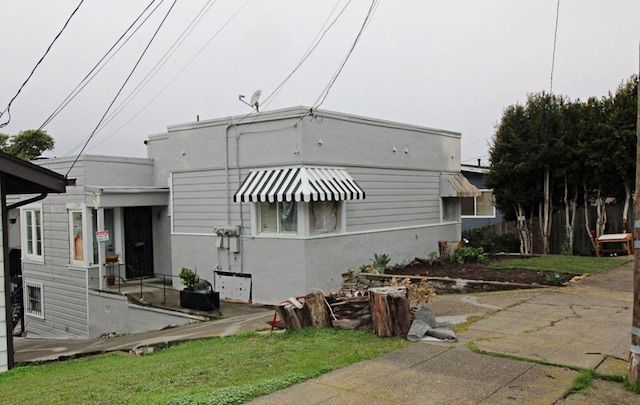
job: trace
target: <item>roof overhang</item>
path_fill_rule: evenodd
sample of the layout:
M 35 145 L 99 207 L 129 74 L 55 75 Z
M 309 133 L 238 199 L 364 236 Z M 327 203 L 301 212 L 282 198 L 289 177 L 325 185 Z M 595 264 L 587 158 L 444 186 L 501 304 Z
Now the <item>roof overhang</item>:
M 0 172 L 2 172 L 4 179 L 4 185 L 3 192 L 7 194 L 27 194 L 50 193 L 65 193 L 68 180 L 62 175 L 45 168 L 4 153 L 0 151 Z
M 480 197 L 482 193 L 474 186 L 460 173 L 440 173 L 440 197 Z
M 167 206 L 169 203 L 169 189 L 166 187 L 114 187 L 86 186 L 85 203 L 90 206 L 101 208 L 133 207 L 138 206 Z
M 365 193 L 345 170 L 340 168 L 295 166 L 295 167 L 275 168 L 251 171 L 234 196 L 234 202 L 267 202 L 298 201 L 357 200 L 365 198 Z

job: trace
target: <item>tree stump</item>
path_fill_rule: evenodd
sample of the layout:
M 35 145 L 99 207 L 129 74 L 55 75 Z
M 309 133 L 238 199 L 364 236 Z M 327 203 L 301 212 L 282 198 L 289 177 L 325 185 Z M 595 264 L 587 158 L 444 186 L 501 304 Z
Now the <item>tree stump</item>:
M 325 327 L 331 327 L 331 320 L 325 299 L 323 293 L 318 291 L 318 292 L 311 293 L 305 296 L 304 303 L 305 306 L 308 311 L 311 326 L 320 328 Z
M 293 331 L 298 330 L 311 325 L 311 322 L 309 312 L 306 307 L 298 308 L 290 302 L 286 302 L 277 306 L 276 310 L 280 318 L 288 329 Z
M 379 288 L 369 288 L 369 294 L 373 325 L 373 329 L 377 336 L 382 337 L 402 336 L 407 334 L 411 325 L 411 315 L 409 302 L 407 296 L 407 289 L 404 287 L 381 287 Z

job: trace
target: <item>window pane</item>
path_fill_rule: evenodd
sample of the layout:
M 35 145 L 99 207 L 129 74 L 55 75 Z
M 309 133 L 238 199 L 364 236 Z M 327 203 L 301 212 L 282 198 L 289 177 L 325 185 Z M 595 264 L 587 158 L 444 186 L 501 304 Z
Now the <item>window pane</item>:
M 294 201 L 291 202 L 283 202 L 279 203 L 280 232 L 285 233 L 297 233 L 297 203 Z
M 83 261 L 83 240 L 82 217 L 82 212 L 72 212 L 71 216 L 72 228 L 72 253 L 72 257 L 74 261 Z
M 42 251 L 41 228 L 41 213 L 38 209 L 38 211 L 33 211 L 34 217 L 35 215 L 34 226 L 35 249 L 34 253 L 37 255 L 42 255 Z
M 471 216 L 475 215 L 474 202 L 474 198 L 472 197 L 462 197 L 464 198 L 460 198 L 461 204 L 461 215 L 466 216 Z
M 260 232 L 269 233 L 277 233 L 276 220 L 277 216 L 276 203 L 260 203 L 260 217 L 261 223 L 260 228 Z
M 338 224 L 339 202 L 337 201 L 312 201 L 310 204 L 310 230 L 312 234 L 318 234 L 335 232 Z
M 477 216 L 492 216 L 494 215 L 492 191 L 482 191 L 482 197 L 477 198 L 476 202 L 477 206 Z
M 26 242 L 27 253 L 32 254 L 34 253 L 33 249 L 34 245 L 33 240 L 34 235 L 33 234 L 33 222 L 32 211 L 26 211 L 25 216 L 26 222 L 25 226 Z

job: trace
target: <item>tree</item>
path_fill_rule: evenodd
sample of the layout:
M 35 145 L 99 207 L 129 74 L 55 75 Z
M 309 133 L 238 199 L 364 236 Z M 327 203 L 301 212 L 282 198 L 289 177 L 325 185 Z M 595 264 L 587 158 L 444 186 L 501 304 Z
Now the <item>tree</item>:
M 53 150 L 54 146 L 54 139 L 43 130 L 24 130 L 26 131 L 21 131 L 16 135 L 11 136 L 4 134 L 0 134 L 0 150 L 8 154 L 15 156 L 24 160 L 32 160 L 38 157 L 46 150 Z

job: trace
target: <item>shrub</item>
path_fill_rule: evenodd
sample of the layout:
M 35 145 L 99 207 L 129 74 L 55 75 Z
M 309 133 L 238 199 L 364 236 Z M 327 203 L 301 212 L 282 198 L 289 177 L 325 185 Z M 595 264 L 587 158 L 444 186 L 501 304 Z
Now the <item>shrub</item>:
M 452 256 L 452 260 L 460 263 L 481 262 L 485 261 L 484 250 L 482 247 L 477 248 L 470 246 L 464 246 L 458 248 L 454 251 Z

